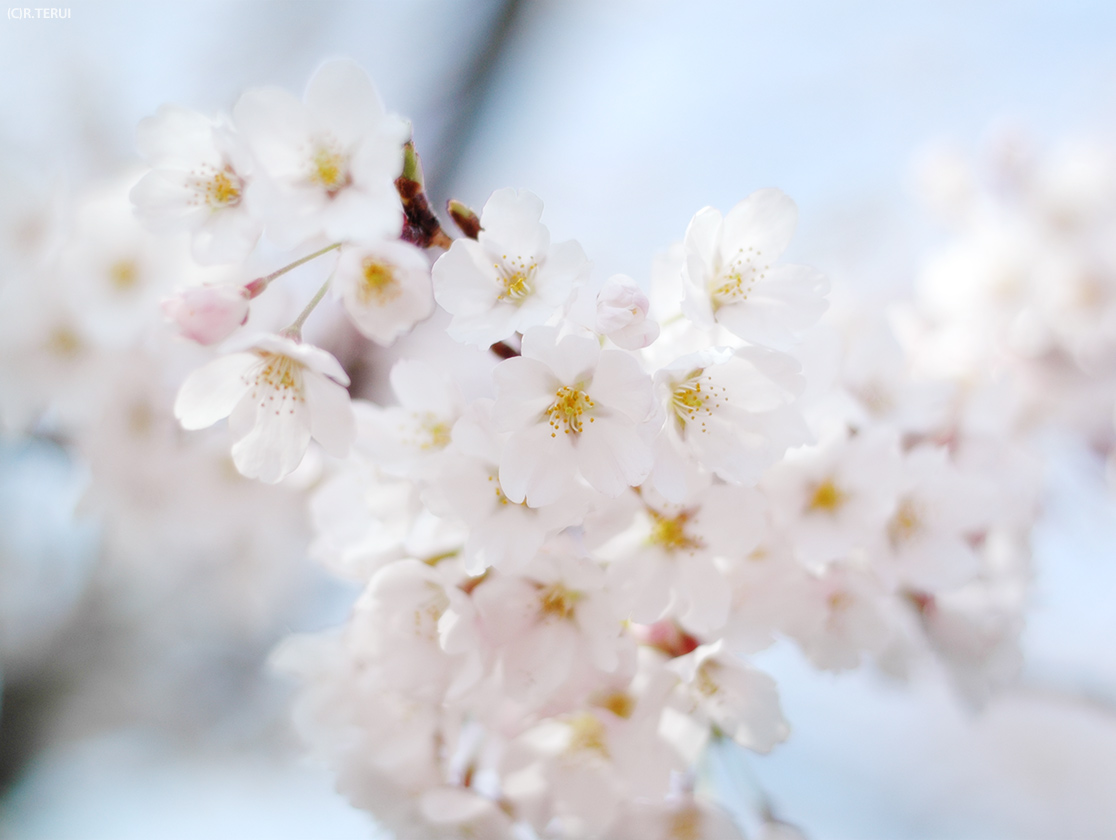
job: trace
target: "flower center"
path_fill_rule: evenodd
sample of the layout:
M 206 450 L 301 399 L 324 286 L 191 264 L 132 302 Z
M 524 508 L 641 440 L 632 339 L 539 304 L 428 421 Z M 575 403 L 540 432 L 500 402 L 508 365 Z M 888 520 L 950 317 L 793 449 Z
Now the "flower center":
M 274 408 L 275 414 L 279 415 L 289 399 L 295 403 L 305 402 L 301 372 L 302 364 L 283 354 L 261 353 L 262 361 L 256 372 L 252 394 L 254 399 L 260 399 L 260 407 Z M 295 410 L 293 406 L 287 410 L 293 414 Z
M 589 751 L 596 752 L 605 757 L 609 757 L 606 741 L 606 731 L 604 726 L 596 716 L 589 712 L 583 712 L 574 716 L 570 721 L 570 739 L 568 747 L 569 752 Z
M 428 600 L 416 606 L 413 612 L 413 633 L 417 637 L 433 641 L 438 640 L 438 622 L 450 604 L 449 599 L 441 588 L 431 584 L 427 584 L 430 591 Z
M 135 261 L 128 259 L 122 259 L 113 263 L 109 268 L 108 275 L 109 281 L 114 290 L 121 292 L 126 292 L 134 288 L 139 283 L 139 271 Z
M 519 257 L 509 260 L 506 254 L 502 256 L 502 264 L 494 264 L 502 290 L 497 300 L 509 300 L 516 304 L 520 303 L 534 291 L 531 283 L 538 266 L 536 262 Z
M 546 411 L 552 431 L 551 437 L 555 437 L 558 430 L 562 429 L 565 435 L 571 433 L 580 434 L 583 430 L 583 424 L 582 415 L 595 406 L 594 401 L 583 391 L 577 388 L 568 386 L 562 386 L 557 390 L 555 400 Z M 594 423 L 594 418 L 590 416 L 589 421 Z
M 813 486 L 812 493 L 807 506 L 807 511 L 823 511 L 834 515 L 847 500 L 847 494 L 840 490 L 830 478 Z
M 542 586 L 538 594 L 540 611 L 542 615 L 555 617 L 564 620 L 569 620 L 573 618 L 576 604 L 582 597 L 581 593 L 568 589 L 557 581 L 548 585 Z
M 671 840 L 701 840 L 701 813 L 696 807 L 691 805 L 671 815 L 667 837 Z
M 499 482 L 497 475 L 489 475 L 487 480 L 495 485 L 495 493 L 499 503 L 502 507 L 513 503 L 506 496 Z M 518 506 L 527 508 L 526 499 L 522 502 L 518 503 Z
M 656 511 L 648 509 L 652 521 L 652 527 L 648 540 L 651 544 L 659 546 L 670 552 L 682 549 L 698 549 L 704 546 L 701 540 L 690 535 L 686 531 L 686 525 L 693 515 L 691 511 L 684 511 L 673 517 L 668 517 Z
M 444 449 L 451 441 L 451 427 L 442 420 L 429 413 L 421 423 L 421 428 L 428 438 L 421 448 L 425 450 Z
M 706 418 L 711 417 L 715 409 L 720 407 L 722 401 L 727 401 L 726 390 L 723 386 L 714 385 L 711 378 L 704 375 L 704 369 L 699 368 L 689 373 L 684 379 L 673 386 L 671 394 L 671 405 L 681 426 L 696 422 L 700 431 L 706 431 Z
M 366 257 L 362 263 L 362 277 L 358 286 L 357 295 L 360 303 L 367 306 L 374 300 L 379 305 L 383 305 L 399 296 L 400 292 L 399 284 L 390 265 L 378 261 L 371 257 Z
M 627 719 L 631 717 L 635 707 L 635 699 L 628 693 L 624 691 L 616 691 L 599 698 L 595 701 L 595 705 L 608 710 L 620 718 Z
M 911 498 L 906 498 L 901 501 L 895 514 L 890 521 L 888 527 L 888 534 L 893 547 L 897 547 L 917 535 L 923 529 L 923 523 L 918 505 Z
M 205 193 L 206 203 L 212 208 L 216 209 L 239 204 L 241 197 L 243 182 L 230 167 L 226 166 L 224 170 L 216 173 L 205 185 Z
M 82 341 L 75 331 L 66 326 L 59 326 L 51 332 L 47 342 L 47 347 L 50 353 L 60 358 L 67 359 L 72 359 L 79 355 L 82 349 Z
M 718 273 L 712 283 L 711 296 L 714 309 L 722 305 L 746 300 L 756 281 L 765 277 L 757 263 L 762 253 L 750 246 L 746 251 L 740 248 L 733 260 Z M 765 265 L 763 271 L 770 267 Z
M 318 145 L 311 159 L 311 169 L 310 180 L 323 187 L 331 197 L 351 182 L 351 176 L 348 170 L 348 160 L 344 155 L 325 145 Z
M 704 696 L 712 697 L 722 690 L 714 675 L 720 666 L 716 663 L 708 660 L 697 669 L 694 680 L 694 685 L 698 692 Z

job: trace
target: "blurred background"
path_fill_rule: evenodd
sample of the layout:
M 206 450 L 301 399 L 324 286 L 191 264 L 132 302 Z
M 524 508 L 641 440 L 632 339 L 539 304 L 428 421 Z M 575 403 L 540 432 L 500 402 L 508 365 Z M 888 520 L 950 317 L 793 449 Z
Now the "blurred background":
M 396 2 L 66 2 L 67 19 L 0 19 L 0 184 L 36 182 L 39 191 L 2 190 L 0 219 L 22 219 L 21 196 L 81 190 L 135 163 L 134 126 L 167 101 L 205 112 L 227 111 L 244 88 L 272 83 L 299 93 L 321 60 L 348 55 L 369 70 L 389 108 L 410 118 L 436 206 L 452 195 L 477 208 L 499 186 L 528 188 L 542 196 L 553 237 L 579 239 L 602 277 L 618 271 L 646 280 L 653 254 L 680 238 L 693 212 L 709 203 L 725 210 L 757 187 L 778 186 L 797 200 L 801 221 L 790 257 L 820 267 L 833 280 L 834 298 L 884 303 L 908 298 L 923 263 L 947 235 L 914 195 L 916 164 L 934 149 L 957 148 L 975 159 L 1005 134 L 1024 135 L 1039 150 L 1082 137 L 1110 146 L 1116 138 L 1116 5 L 1105 0 L 913 0 L 909 2 L 574 0 L 400 0 Z M 282 513 L 290 499 L 261 501 L 275 518 L 275 547 L 260 552 L 283 569 L 241 581 L 267 608 L 232 628 L 191 574 L 128 589 L 129 608 L 118 609 L 119 579 L 97 571 L 112 536 L 88 494 L 87 461 L 46 436 L 9 435 L 0 448 L 0 838 L 353 838 L 374 836 L 371 822 L 333 793 L 328 772 L 301 757 L 284 725 L 284 685 L 266 670 L 266 654 L 283 634 L 338 623 L 354 593 L 309 566 L 305 525 Z M 757 660 L 778 679 L 792 738 L 769 756 L 750 759 L 740 797 L 763 789 L 780 815 L 816 838 L 1116 837 L 1116 609 L 1116 507 L 1100 461 L 1080 441 L 1052 437 L 1043 518 L 1036 530 L 1035 588 L 1025 634 L 1021 685 L 977 711 L 964 704 L 939 673 L 923 673 L 897 684 L 867 669 L 840 676 L 817 673 L 792 648 L 776 646 Z M 193 598 L 207 602 L 174 621 L 139 618 Z

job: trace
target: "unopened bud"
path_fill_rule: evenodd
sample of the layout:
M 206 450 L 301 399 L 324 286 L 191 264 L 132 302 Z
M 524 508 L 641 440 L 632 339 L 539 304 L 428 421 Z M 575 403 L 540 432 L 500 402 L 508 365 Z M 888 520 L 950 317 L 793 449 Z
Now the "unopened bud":
M 409 141 L 403 146 L 404 159 L 401 177 L 417 184 L 419 189 L 424 188 L 424 178 L 420 159 L 414 147 L 413 141 Z
M 212 285 L 205 285 L 181 290 L 174 295 L 161 301 L 163 314 L 183 336 L 204 345 L 216 344 L 226 338 L 247 321 L 249 310 L 249 294 L 244 287 Z
M 450 200 L 447 204 L 447 210 L 460 230 L 469 238 L 476 240 L 481 229 L 479 217 L 474 211 L 458 200 Z
M 606 282 L 597 297 L 597 332 L 608 337 L 619 347 L 630 350 L 640 349 L 652 343 L 659 335 L 659 326 L 654 320 L 648 319 L 649 300 L 633 279 L 623 275 L 615 275 Z

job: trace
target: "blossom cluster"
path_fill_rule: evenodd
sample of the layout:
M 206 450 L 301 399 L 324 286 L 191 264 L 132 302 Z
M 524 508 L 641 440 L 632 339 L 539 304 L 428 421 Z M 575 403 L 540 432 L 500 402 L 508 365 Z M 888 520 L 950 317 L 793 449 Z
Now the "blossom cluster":
M 1107 144 L 1080 139 L 1068 141 L 1042 154 L 1022 133 L 1004 131 L 991 142 L 982 166 L 969 161 L 960 151 L 942 148 L 926 156 L 920 171 L 926 201 L 950 224 L 952 235 L 943 249 L 925 265 L 920 281 L 917 318 L 923 368 L 966 380 L 997 379 L 1012 396 L 1018 426 L 1027 434 L 1055 429 L 1075 435 L 1084 445 L 1110 461 L 1110 475 L 1116 475 L 1116 425 L 1116 158 Z
M 1001 381 L 931 363 L 938 336 L 869 315 L 824 320 L 829 282 L 816 270 L 783 260 L 798 220 L 794 202 L 777 189 L 759 189 L 725 212 L 708 207 L 638 276 L 597 277 L 581 244 L 551 239 L 541 199 L 525 189 L 496 189 L 477 212 L 454 200 L 447 208 L 461 235 L 453 239 L 430 206 L 408 122 L 386 111 L 369 77 L 350 61 L 325 63 L 300 98 L 272 87 L 245 92 L 228 115 L 210 116 L 168 105 L 140 124 L 137 143 L 148 169 L 71 201 L 41 195 L 43 224 L 24 250 L 5 250 L 4 318 L 1 417 L 6 431 L 44 433 L 69 443 L 90 469 L 87 503 L 104 527 L 97 596 L 119 611 L 111 620 L 171 647 L 188 631 L 216 644 L 268 645 L 307 581 L 297 561 L 305 554 L 362 590 L 343 627 L 287 639 L 273 660 L 301 681 L 294 717 L 307 742 L 332 765 L 343 793 L 400 837 L 738 839 L 742 831 L 708 792 L 702 759 L 713 746 L 768 752 L 789 735 L 775 682 L 752 658 L 777 642 L 794 644 L 816 668 L 838 672 L 871 662 L 893 675 L 936 662 L 975 703 L 1014 675 L 1028 577 L 1029 531 L 1037 501 L 1037 466 L 1020 441 L 1020 413 L 999 411 Z M 766 837 L 795 837 L 795 830 L 768 812 L 759 815 Z M 180 607 L 184 589 L 208 605 L 203 616 Z
M 452 240 L 429 207 L 405 123 L 385 112 L 368 78 L 353 64 L 335 61 L 318 71 L 301 102 L 280 90 L 248 91 L 225 122 L 167 108 L 141 126 L 141 147 L 153 167 L 132 193 L 141 217 L 191 230 L 195 258 L 212 261 L 247 252 L 262 233 L 272 244 L 336 261 L 332 276 L 288 328 L 242 340 L 186 377 L 174 410 L 186 429 L 207 428 L 227 416 L 237 470 L 272 483 L 296 471 L 314 439 L 331 459 L 311 501 L 315 559 L 365 587 L 344 628 L 286 642 L 275 661 L 305 681 L 295 714 L 306 737 L 335 766 L 343 792 L 400 836 L 737 838 L 738 830 L 700 790 L 700 756 L 713 740 L 767 752 L 788 734 L 774 681 L 745 658 L 783 638 L 793 640 L 819 669 L 853 669 L 869 655 L 896 673 L 933 652 L 975 699 L 1014 671 L 1036 479 L 1030 462 L 980 411 L 979 394 L 941 379 L 918 379 L 886 326 L 856 324 L 847 342 L 816 324 L 826 308 L 827 280 L 815 270 L 781 260 L 798 220 L 794 203 L 776 188 L 756 191 L 726 213 L 705 207 L 641 282 L 622 274 L 600 280 L 577 241 L 552 242 L 539 197 L 525 190 L 497 189 L 478 213 L 455 201 L 448 209 L 464 235 Z M 333 355 L 302 340 L 302 327 L 329 287 L 356 331 L 381 346 L 407 336 L 390 370 L 390 405 L 350 397 L 351 377 Z M 239 286 L 185 288 L 165 308 L 182 334 L 205 345 L 233 334 L 279 272 Z M 1007 471 L 1019 478 L 1009 499 L 997 489 Z

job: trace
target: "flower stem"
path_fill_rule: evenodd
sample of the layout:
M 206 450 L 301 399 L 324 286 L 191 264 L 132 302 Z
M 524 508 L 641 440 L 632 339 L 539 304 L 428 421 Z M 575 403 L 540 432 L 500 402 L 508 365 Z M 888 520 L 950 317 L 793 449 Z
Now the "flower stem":
M 274 279 L 316 258 L 341 247 L 342 242 L 336 242 L 291 263 L 265 276 L 255 279 L 246 285 L 250 298 L 256 297 L 263 292 Z
M 291 325 L 282 330 L 280 334 L 296 341 L 301 341 L 301 330 L 303 325 L 308 317 L 324 297 L 330 286 L 333 277 L 332 273 Z

